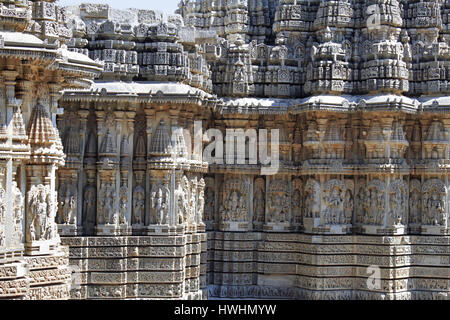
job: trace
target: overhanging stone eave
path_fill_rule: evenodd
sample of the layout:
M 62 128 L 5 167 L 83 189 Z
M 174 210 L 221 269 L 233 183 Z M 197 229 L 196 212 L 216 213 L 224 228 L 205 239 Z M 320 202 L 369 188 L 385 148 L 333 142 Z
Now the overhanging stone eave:
M 54 62 L 57 58 L 57 54 L 55 50 L 50 50 L 39 48 L 14 47 L 13 47 L 7 46 L 0 48 L 0 57 L 9 57 L 19 59 L 26 59 L 44 61 L 48 62 L 47 66 Z
M 127 101 L 139 103 L 145 103 L 149 104 L 156 103 L 192 104 L 214 108 L 216 104 L 216 96 L 210 94 L 200 89 L 181 83 L 151 82 L 119 82 L 94 81 L 88 90 L 64 90 L 62 100 L 65 101 Z M 172 90 L 176 86 L 182 86 L 185 90 L 182 92 L 165 92 L 159 89 L 163 89 L 169 84 Z M 119 90 L 116 88 L 108 88 L 109 85 L 113 86 L 118 85 L 124 87 Z M 154 94 L 151 89 L 158 89 Z

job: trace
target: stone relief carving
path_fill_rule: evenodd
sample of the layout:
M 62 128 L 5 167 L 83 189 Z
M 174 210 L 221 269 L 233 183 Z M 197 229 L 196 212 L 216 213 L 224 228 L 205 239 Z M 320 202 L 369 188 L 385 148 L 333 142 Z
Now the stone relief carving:
M 170 192 L 168 188 L 164 185 L 160 183 L 152 185 L 151 194 L 151 199 L 150 197 L 151 204 L 150 211 L 151 213 L 150 218 L 150 224 L 163 225 L 168 224 L 170 203 Z
M 232 179 L 226 181 L 223 186 L 223 197 L 222 204 L 219 211 L 220 217 L 222 221 L 228 221 L 241 222 L 248 221 L 248 205 L 247 203 L 248 191 L 247 187 L 243 181 L 238 179 Z
M 120 189 L 119 196 L 119 210 L 118 223 L 121 225 L 128 225 L 127 216 L 129 204 L 128 197 L 128 187 L 127 185 L 123 185 Z
M 301 224 L 302 222 L 302 210 L 303 206 L 302 195 L 302 187 L 303 185 L 301 180 L 299 179 L 294 179 L 292 182 L 292 189 L 291 206 L 292 210 L 293 222 L 297 224 Z
M 267 222 L 272 223 L 287 223 L 291 222 L 290 213 L 290 200 L 289 187 L 287 182 L 282 180 L 276 180 L 270 182 L 268 190 L 267 209 L 268 214 L 266 218 Z
M 392 181 L 390 185 L 390 197 L 389 201 L 391 213 L 390 211 L 390 218 L 393 225 L 403 225 L 405 224 L 407 208 L 407 190 L 406 185 L 404 181 L 400 179 L 395 179 L 397 180 Z
M 437 179 L 431 179 L 426 181 L 423 185 L 422 189 L 423 199 L 423 206 L 422 223 L 423 225 L 446 226 L 448 217 L 447 216 L 447 208 L 446 203 L 447 191 L 445 185 L 441 180 Z
M 24 198 L 20 190 L 17 185 L 17 181 L 13 181 L 12 187 L 13 195 L 13 210 L 14 232 L 14 237 L 13 241 L 17 244 L 22 243 L 23 233 L 23 225 L 24 211 L 23 213 L 24 205 Z
M 364 208 L 363 224 L 372 225 L 384 225 L 385 203 L 385 197 L 386 187 L 385 183 L 379 180 L 372 180 L 367 186 L 364 193 L 360 196 L 362 196 L 363 210 Z
M 193 224 L 197 222 L 199 218 L 197 218 L 199 214 L 197 204 L 197 195 L 198 197 L 197 190 L 197 179 L 198 178 L 194 177 L 190 179 L 189 184 L 190 185 L 189 192 L 189 211 L 188 222 L 189 224 Z
M 99 204 L 97 212 L 98 212 L 97 223 L 99 225 L 104 225 L 117 224 L 117 216 L 115 212 L 116 199 L 115 192 L 115 187 L 113 183 L 109 182 L 103 182 L 99 194 Z
M 197 202 L 196 219 L 196 223 L 202 223 L 202 219 L 204 214 L 205 202 L 205 193 L 204 195 L 205 189 L 205 182 L 203 178 L 201 178 L 198 183 L 197 186 L 197 193 L 198 197 L 197 198 Z
M 285 220 L 287 207 L 291 210 L 288 220 L 300 224 L 301 215 L 312 218 L 324 216 L 329 224 L 350 224 L 354 208 L 357 223 L 377 226 L 406 224 L 406 212 L 409 208 L 409 222 L 428 226 L 445 226 L 448 222 L 445 163 L 448 153 L 448 144 L 445 96 L 448 92 L 448 20 L 448 6 L 442 1 L 323 1 L 270 0 L 231 4 L 224 1 L 184 1 L 181 8 L 187 24 L 197 27 L 183 31 L 181 17 L 169 18 L 169 24 L 161 23 L 155 14 L 138 12 L 139 26 L 111 21 L 109 6 L 83 6 L 76 40 L 69 44 L 70 50 L 81 50 L 105 62 L 105 73 L 109 79 L 142 79 L 159 82 L 176 80 L 193 86 L 186 97 L 178 96 L 183 108 L 190 109 L 189 98 L 202 105 L 201 111 L 208 117 L 208 99 L 191 93 L 199 88 L 219 96 L 287 97 L 304 98 L 309 93 L 350 93 L 356 95 L 369 93 L 382 103 L 365 102 L 356 105 L 352 102 L 326 103 L 327 97 L 316 96 L 303 105 L 295 100 L 288 102 L 293 110 L 305 108 L 296 118 L 295 158 L 298 165 L 303 157 L 326 163 L 329 171 L 359 170 L 357 188 L 350 187 L 346 180 L 337 180 L 337 188 L 322 182 L 329 180 L 314 165 L 298 167 L 273 179 L 286 179 L 290 175 L 306 174 L 315 178 L 301 188 L 302 181 L 293 180 L 286 193 L 265 189 L 265 181 L 255 182 L 252 188 L 227 185 L 217 199 L 224 220 L 248 220 L 251 214 L 255 223 L 274 217 L 277 223 Z M 445 249 L 446 237 L 411 237 L 417 255 L 408 253 L 408 245 L 396 246 L 398 237 L 371 237 L 355 235 L 351 237 L 313 237 L 325 245 L 308 243 L 311 237 L 293 233 L 283 235 L 267 232 L 266 250 L 258 252 L 259 263 L 250 260 L 256 256 L 249 250 L 223 250 L 223 244 L 247 249 L 255 247 L 254 233 L 225 232 L 208 250 L 217 250 L 211 263 L 224 268 L 209 270 L 197 277 L 200 255 L 190 251 L 190 247 L 204 247 L 199 241 L 190 246 L 166 247 L 167 237 L 150 238 L 161 246 L 144 245 L 134 248 L 136 237 L 96 237 L 95 242 L 110 248 L 73 248 L 70 254 L 76 258 L 88 258 L 89 266 L 111 270 L 137 270 L 136 265 L 150 260 L 154 266 L 161 267 L 159 256 L 174 256 L 175 262 L 165 263 L 164 271 L 180 270 L 185 261 L 193 262 L 186 271 L 175 275 L 178 284 L 145 285 L 133 283 L 125 290 L 120 276 L 88 273 L 88 277 L 110 283 L 86 288 L 86 296 L 121 298 L 132 294 L 170 297 L 188 292 L 201 293 L 207 283 L 207 276 L 221 283 L 208 289 L 228 296 L 318 298 L 378 297 L 384 293 L 367 291 L 366 282 L 354 276 L 352 265 L 382 264 L 389 272 L 392 260 L 404 266 L 394 281 L 382 282 L 388 298 L 431 297 L 445 296 L 447 288 L 445 281 L 427 279 L 433 275 L 413 267 L 427 261 L 422 253 L 437 254 Z M 106 125 L 99 119 L 99 126 L 85 144 L 86 172 L 94 172 L 83 193 L 83 214 L 95 224 L 97 206 L 105 215 L 103 224 L 122 223 L 128 211 L 132 212 L 133 223 L 140 224 L 145 220 L 145 206 L 156 222 L 163 223 L 171 204 L 166 189 L 144 190 L 145 183 L 136 183 L 132 202 L 122 190 L 123 184 L 114 185 L 112 205 L 103 184 L 108 184 L 93 165 L 97 160 L 97 129 L 100 134 L 100 158 L 114 154 L 121 140 L 121 157 L 128 148 L 128 142 L 117 137 L 125 134 L 115 118 Z M 203 220 L 214 221 L 214 184 L 202 194 L 200 174 L 198 183 L 187 173 L 189 180 L 176 194 L 178 223 L 199 223 L 203 205 Z M 136 157 L 141 160 L 143 175 L 147 175 L 147 156 L 161 160 L 161 170 L 166 170 L 170 153 L 170 135 L 165 124 L 159 127 L 155 126 L 136 134 Z M 297 277 L 297 289 L 250 285 L 255 273 L 276 274 L 298 271 L 290 269 L 297 264 L 305 274 L 317 274 L 318 270 L 311 262 L 323 265 L 324 277 Z M 62 103 L 61 107 L 102 108 L 110 104 L 118 107 L 114 114 L 135 110 L 135 101 L 116 103 L 111 90 L 94 90 L 83 97 L 87 102 L 79 103 L 76 98 Z M 397 171 L 395 164 L 405 157 L 407 142 L 403 131 L 411 120 L 422 126 L 414 132 L 414 158 L 408 154 L 408 163 L 414 170 L 413 176 L 440 177 L 440 182 L 411 182 L 408 189 L 403 182 L 408 180 L 407 168 Z M 242 121 L 250 108 L 262 118 L 279 117 L 270 114 L 272 107 L 259 106 L 250 99 L 235 102 Z M 65 27 L 43 21 L 30 23 L 27 32 L 59 35 Z M 367 7 L 377 2 L 381 7 L 380 28 L 366 31 Z M 119 239 L 131 245 L 131 254 L 152 255 L 144 259 L 116 259 Z M 64 138 L 65 153 L 77 155 L 83 144 L 75 139 L 76 131 L 72 130 L 73 136 Z M 360 138 L 366 154 L 357 147 L 346 148 L 352 141 L 344 127 L 365 131 Z M 33 10 L 47 20 L 66 15 L 56 10 L 53 3 L 42 3 L 44 10 Z M 66 222 L 71 212 L 63 191 L 59 209 L 55 198 L 53 210 Z M 385 108 L 386 119 L 365 119 L 365 108 Z M 399 96 L 405 92 L 412 96 L 439 93 L 440 98 L 431 103 Z M 13 134 L 24 131 L 20 108 L 15 108 L 13 118 Z M 15 3 L 2 8 L 3 13 L 17 20 L 23 5 Z M 17 96 L 28 90 L 21 83 L 29 65 L 22 63 L 16 85 Z M 328 115 L 324 107 L 349 110 L 349 121 L 343 125 L 345 116 Z M 57 296 L 49 284 L 42 290 L 33 284 L 34 295 Z M 149 99 L 157 99 L 158 108 L 165 108 L 163 91 L 149 92 Z M 373 163 L 387 161 L 386 167 L 364 172 L 369 161 Z M 90 103 L 90 93 L 108 97 L 108 103 Z M 139 275 L 140 279 L 162 281 L 168 278 L 151 273 Z M 321 251 L 309 261 L 303 260 L 310 247 Z M 211 27 L 226 39 L 207 38 Z M 322 234 L 327 229 L 312 225 L 308 232 Z M 404 106 L 410 110 L 402 121 L 396 118 Z M 236 170 L 241 182 L 254 176 Z M 142 114 L 145 124 L 156 121 L 151 114 Z M 2 76 L 7 76 L 15 59 L 10 59 Z M 420 276 L 405 284 L 410 270 Z M 178 114 L 177 106 L 172 105 L 170 123 Z M 434 119 L 428 109 L 439 109 L 439 119 Z M 395 247 L 388 257 L 383 243 Z M 396 94 L 395 98 L 380 99 L 385 92 Z M 46 88 L 45 107 L 53 99 Z M 432 268 L 435 277 L 445 276 L 438 268 Z M 219 182 L 226 174 L 212 170 Z M 126 21 L 131 14 L 113 13 Z M 77 243 L 79 237 L 69 238 L 66 243 Z M 218 112 L 213 122 L 226 118 Z M 14 216 L 21 214 L 22 208 L 18 204 Z M 99 179 L 98 190 L 89 186 Z M 321 119 L 315 119 L 314 113 L 320 109 Z M 436 289 L 427 296 L 423 289 Z M 225 105 L 223 114 L 231 114 Z M 34 275 L 47 273 L 37 269 Z M 4 269 L 0 262 L 0 279 Z M 30 118 L 24 109 L 24 120 Z M 388 190 L 383 181 L 390 181 Z M 365 245 L 357 246 L 360 239 Z M 125 281 L 135 281 L 127 276 Z
M 185 224 L 189 222 L 189 217 L 191 213 L 191 211 L 189 205 L 189 193 L 190 189 L 189 186 L 189 182 L 186 176 L 182 176 L 181 182 L 177 195 L 177 223 L 181 224 Z
M 203 215 L 203 220 L 206 221 L 213 221 L 214 219 L 215 203 L 215 196 L 214 198 L 215 190 L 215 182 L 213 178 L 209 177 L 205 178 L 205 207 Z
M 28 216 L 27 223 L 28 231 L 27 229 L 28 240 L 31 241 L 52 240 L 58 236 L 55 220 L 54 205 L 54 200 L 49 186 L 47 185 L 40 184 L 32 186 L 27 195 L 28 201 Z
M 364 224 L 366 220 L 366 203 L 368 200 L 369 196 L 367 192 L 365 180 L 361 179 L 357 181 L 357 188 L 356 201 L 355 206 L 356 204 L 356 222 L 360 224 Z
M 0 247 L 4 246 L 6 237 L 5 230 L 6 211 L 6 207 L 5 194 L 6 194 L 5 190 L 1 187 L 0 188 Z
M 265 221 L 265 183 L 264 179 L 260 178 L 257 178 L 254 183 L 253 207 L 253 222 L 256 223 L 264 223 Z
M 320 185 L 317 181 L 313 179 L 309 179 L 305 186 L 305 209 L 304 218 L 320 218 Z
M 62 183 L 59 189 L 58 196 L 59 202 L 58 200 L 58 205 L 57 220 L 59 224 L 77 224 L 77 218 L 76 214 L 77 212 L 76 208 L 77 200 L 77 194 L 76 187 L 68 183 Z
M 330 180 L 324 185 L 323 194 L 323 205 L 324 203 L 323 211 L 323 216 L 325 224 L 345 224 L 344 205 L 346 189 L 344 181 L 339 180 Z
M 416 225 L 421 223 L 422 200 L 421 199 L 421 190 L 422 190 L 420 181 L 416 179 L 411 179 L 410 182 L 409 208 L 409 222 L 410 224 L 414 224 Z
M 85 188 L 84 192 L 83 201 L 83 217 L 85 224 L 92 226 L 94 226 L 96 221 L 96 204 L 97 192 L 95 187 L 91 185 L 89 185 Z
M 136 186 L 133 193 L 133 224 L 136 225 L 143 225 L 144 223 L 145 209 L 145 190 L 144 188 L 140 186 Z

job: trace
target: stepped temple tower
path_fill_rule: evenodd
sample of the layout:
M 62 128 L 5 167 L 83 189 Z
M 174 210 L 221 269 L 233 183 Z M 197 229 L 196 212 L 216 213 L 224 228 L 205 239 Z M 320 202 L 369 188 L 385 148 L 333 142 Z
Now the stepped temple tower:
M 450 0 L 181 0 L 177 13 L 167 16 L 152 10 L 116 10 L 100 3 L 61 8 L 53 1 L 1 0 L 0 9 L 0 298 L 29 299 L 203 299 L 226 298 L 306 299 L 450 299 Z M 268 159 L 276 164 L 276 171 L 266 172 Z

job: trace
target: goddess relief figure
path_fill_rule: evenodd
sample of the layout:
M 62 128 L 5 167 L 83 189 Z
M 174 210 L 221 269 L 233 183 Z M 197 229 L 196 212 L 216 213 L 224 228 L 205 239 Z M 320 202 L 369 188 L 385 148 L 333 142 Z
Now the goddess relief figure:
M 151 210 L 152 216 L 152 222 L 158 225 L 166 224 L 167 222 L 168 215 L 169 211 L 169 206 L 166 192 L 163 192 L 163 189 L 160 187 L 158 187 L 157 190 L 152 192 L 151 202 L 152 204 Z
M 84 194 L 83 208 L 84 220 L 87 225 L 92 225 L 92 227 L 95 223 L 95 218 L 96 212 L 95 208 L 96 200 L 96 189 L 92 186 L 88 186 L 85 191 Z
M 253 201 L 254 214 L 253 218 L 254 222 L 264 222 L 265 211 L 265 207 L 263 190 L 259 187 L 258 189 L 255 193 Z
M 53 227 L 51 219 L 51 202 L 49 198 L 49 191 L 48 186 L 41 185 L 33 186 L 29 192 L 29 203 L 30 213 L 28 225 L 29 229 L 29 235 L 32 241 L 35 240 L 49 240 L 53 235 Z
M 135 189 L 134 196 L 133 204 L 134 214 L 134 223 L 138 225 L 142 225 L 143 224 L 143 220 L 145 209 L 145 192 L 143 192 L 143 188 L 139 186 Z

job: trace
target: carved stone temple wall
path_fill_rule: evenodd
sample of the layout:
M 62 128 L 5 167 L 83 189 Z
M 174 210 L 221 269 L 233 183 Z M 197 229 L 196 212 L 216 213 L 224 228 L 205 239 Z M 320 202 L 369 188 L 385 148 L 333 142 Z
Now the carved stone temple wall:
M 64 166 L 65 156 L 56 124 L 60 91 L 69 88 L 87 89 L 91 86 L 93 78 L 100 75 L 103 66 L 84 55 L 69 51 L 66 44 L 72 36 L 72 32 L 67 26 L 67 15 L 66 10 L 57 6 L 51 1 L 22 1 L 0 1 L 0 298 L 21 299 L 66 299 L 70 298 L 71 278 L 68 247 L 62 246 L 55 219 L 57 213 L 56 170 Z
M 177 15 L 164 15 L 152 10 L 115 10 L 106 5 L 88 4 L 60 9 L 51 2 L 0 1 L 0 169 L 0 297 L 37 299 L 61 298 L 82 299 L 201 299 L 228 298 L 323 299 L 450 299 L 450 0 L 279 0 L 181 1 Z M 248 162 L 252 150 L 262 147 L 248 129 L 268 129 L 269 155 L 278 150 L 279 167 L 275 174 L 262 175 L 264 164 Z M 228 137 L 227 129 L 239 129 L 247 133 L 244 164 Z M 203 157 L 213 141 L 219 141 L 225 139 L 223 161 L 208 162 Z M 274 143 L 278 128 L 279 148 Z

